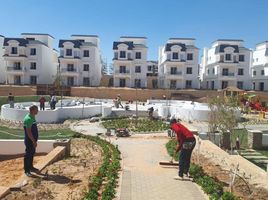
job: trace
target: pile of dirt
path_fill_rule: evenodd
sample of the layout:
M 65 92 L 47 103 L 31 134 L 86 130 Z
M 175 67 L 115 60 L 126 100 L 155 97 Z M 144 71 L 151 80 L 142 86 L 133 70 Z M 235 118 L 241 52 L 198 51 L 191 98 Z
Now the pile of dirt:
M 22 176 L 24 172 L 23 165 L 24 160 L 23 155 L 19 155 L 21 156 L 1 156 L 0 161 L 0 186 L 10 186 L 16 182 L 16 180 Z M 34 160 L 34 164 L 35 164 L 42 159 L 45 155 L 43 154 L 44 155 L 35 156 Z
M 12 191 L 12 193 L 5 197 L 4 200 L 18 199 L 22 200 L 35 199 L 41 200 L 46 199 L 60 199 L 65 200 L 72 199 L 82 199 L 85 193 L 88 189 L 89 178 L 96 174 L 101 164 L 103 159 L 102 152 L 101 148 L 93 142 L 86 139 L 72 139 L 71 144 L 71 157 L 61 160 L 52 164 L 47 167 L 42 171 L 42 175 L 37 174 L 32 178 L 30 178 L 27 185 L 21 188 L 21 191 Z M 45 175 L 47 172 L 47 176 Z
M 236 177 L 233 189 L 234 194 L 241 199 L 248 200 L 257 200 L 255 199 L 262 200 L 267 200 L 268 198 L 268 192 L 265 188 L 257 187 L 248 183 L 247 179 Z M 220 165 L 215 165 L 211 160 L 207 158 L 202 155 L 197 156 L 197 154 L 193 153 L 192 159 L 193 163 L 195 163 L 201 166 L 202 166 L 203 169 L 205 173 L 213 177 L 223 183 L 225 191 L 229 191 L 229 184 L 231 179 L 230 172 L 225 170 L 220 167 Z

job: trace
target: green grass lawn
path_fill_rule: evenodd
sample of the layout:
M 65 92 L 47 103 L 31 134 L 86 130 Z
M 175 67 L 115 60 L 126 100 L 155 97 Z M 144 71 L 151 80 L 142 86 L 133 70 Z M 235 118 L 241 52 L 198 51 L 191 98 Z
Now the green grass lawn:
M 22 102 L 38 102 L 38 101 L 40 97 L 41 96 L 15 96 L 14 99 L 15 103 Z M 4 104 L 7 104 L 8 103 L 7 96 L 1 96 L 0 99 L 0 108 L 1 110 L 1 106 Z M 49 100 L 49 96 L 45 96 L 45 97 L 47 101 Z
M 61 130 L 56 130 L 40 131 L 39 134 L 39 139 L 42 140 L 50 140 L 55 139 L 68 138 L 72 137 L 75 133 L 69 129 L 59 129 Z M 0 126 L 0 139 L 23 139 L 24 137 L 24 131 L 20 129 L 12 129 L 5 127 Z
M 139 118 L 137 121 L 137 125 L 136 123 L 136 119 L 132 119 L 126 118 L 124 119 L 115 119 L 103 121 L 102 123 L 105 128 L 115 129 L 118 128 L 127 128 L 131 131 L 136 132 L 143 132 L 150 131 L 148 132 L 159 131 L 164 131 L 169 129 L 169 124 L 167 124 L 159 120 L 152 120 L 144 118 Z

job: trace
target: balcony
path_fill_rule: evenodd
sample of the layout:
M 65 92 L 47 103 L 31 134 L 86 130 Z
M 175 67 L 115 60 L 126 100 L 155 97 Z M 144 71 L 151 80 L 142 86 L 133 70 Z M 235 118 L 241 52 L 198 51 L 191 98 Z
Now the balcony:
M 16 67 L 8 66 L 6 69 L 7 73 L 10 74 L 22 74 L 26 72 L 26 68 L 24 67 Z
M 61 71 L 61 75 L 64 76 L 78 76 L 79 74 L 79 72 L 77 68 L 71 69 L 66 68 L 62 68 Z
M 177 71 L 179 72 L 174 72 L 170 73 L 172 72 L 167 72 L 166 74 L 166 78 L 169 79 L 182 79 L 183 78 L 182 73 L 183 75 L 182 71 Z
M 28 57 L 26 55 L 12 54 L 5 54 L 2 56 L 6 59 L 15 60 L 20 59 L 24 59 Z
M 130 75 L 130 70 L 120 70 L 122 71 L 118 70 L 115 70 L 114 72 L 114 76 L 121 77 L 131 76 Z
M 236 73 L 222 73 L 222 76 L 231 76 L 231 77 L 236 75 L 234 74 Z

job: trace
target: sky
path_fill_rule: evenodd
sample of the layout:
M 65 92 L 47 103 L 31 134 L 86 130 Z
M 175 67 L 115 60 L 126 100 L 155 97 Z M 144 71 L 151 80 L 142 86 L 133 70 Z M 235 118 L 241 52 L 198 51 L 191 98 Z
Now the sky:
M 219 39 L 244 39 L 246 48 L 254 48 L 257 43 L 268 40 L 268 0 L 0 0 L 0 35 L 7 37 L 19 37 L 22 32 L 47 33 L 55 37 L 54 46 L 58 50 L 58 39 L 68 39 L 73 34 L 95 34 L 100 37 L 102 57 L 111 64 L 113 55 L 112 47 L 113 41 L 119 40 L 120 36 L 144 36 L 148 38 L 147 44 L 148 48 L 148 60 L 157 60 L 159 46 L 164 45 L 169 37 L 187 37 L 196 39 L 196 45 L 200 50 L 201 56 L 204 47 L 209 47 L 214 40 Z

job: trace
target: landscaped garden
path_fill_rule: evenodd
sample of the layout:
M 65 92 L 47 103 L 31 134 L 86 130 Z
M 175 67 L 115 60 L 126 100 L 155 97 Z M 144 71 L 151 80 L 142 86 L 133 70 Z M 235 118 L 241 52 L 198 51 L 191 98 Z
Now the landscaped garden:
M 109 119 L 102 122 L 103 126 L 107 129 L 127 128 L 129 131 L 134 132 L 148 132 L 161 131 L 165 131 L 169 129 L 170 127 L 170 125 L 162 121 L 158 120 L 151 120 L 147 118 L 137 118 L 139 119 L 133 118 L 120 118 L 118 119 Z

